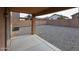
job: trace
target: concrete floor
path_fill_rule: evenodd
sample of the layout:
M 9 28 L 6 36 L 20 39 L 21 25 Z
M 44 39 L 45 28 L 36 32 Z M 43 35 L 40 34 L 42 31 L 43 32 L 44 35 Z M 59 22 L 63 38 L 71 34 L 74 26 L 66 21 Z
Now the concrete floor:
M 11 45 L 10 43 L 9 45 L 8 43 L 8 49 L 9 47 L 8 51 L 59 51 L 61 50 L 57 48 L 53 45 L 49 43 L 43 39 L 38 36 L 34 34 L 35 35 L 25 35 L 17 36 L 10 39 L 12 40 L 9 40 L 8 42 L 9 43 L 9 41 L 10 41 Z
M 50 25 L 40 25 L 42 26 L 37 26 L 36 29 L 37 36 L 38 35 L 53 45 L 64 51 L 79 51 L 79 28 L 74 28 L 66 27 L 62 27 Z

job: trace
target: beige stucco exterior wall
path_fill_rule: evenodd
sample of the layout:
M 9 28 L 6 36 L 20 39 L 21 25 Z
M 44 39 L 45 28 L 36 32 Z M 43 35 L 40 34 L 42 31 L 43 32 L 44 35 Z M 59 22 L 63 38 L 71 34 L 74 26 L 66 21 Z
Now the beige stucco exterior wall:
M 4 8 L 0 8 L 0 51 L 3 51 L 5 47 L 5 21 L 4 12 Z

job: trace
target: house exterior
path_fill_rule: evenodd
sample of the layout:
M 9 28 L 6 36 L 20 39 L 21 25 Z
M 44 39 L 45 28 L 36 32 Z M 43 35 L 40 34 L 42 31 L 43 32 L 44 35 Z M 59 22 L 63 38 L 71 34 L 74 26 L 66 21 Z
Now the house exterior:
M 77 14 L 73 14 L 72 17 L 71 26 L 78 27 L 79 27 L 79 13 L 75 13 Z
M 72 14 L 72 19 L 79 19 L 79 12 L 77 13 L 73 15 Z
M 53 20 L 51 19 L 56 20 L 60 17 L 60 15 L 55 14 L 53 15 L 50 17 L 49 16 L 49 20 Z
M 50 15 L 49 20 L 53 20 L 64 19 L 70 19 L 66 16 L 61 15 L 55 14 L 51 16 Z
M 72 15 L 72 19 L 70 19 L 67 17 L 63 16 L 60 18 L 61 15 L 59 15 L 55 14 L 50 17 L 49 18 L 48 24 L 53 25 L 62 26 L 75 27 L 79 28 L 79 13 L 74 14 Z

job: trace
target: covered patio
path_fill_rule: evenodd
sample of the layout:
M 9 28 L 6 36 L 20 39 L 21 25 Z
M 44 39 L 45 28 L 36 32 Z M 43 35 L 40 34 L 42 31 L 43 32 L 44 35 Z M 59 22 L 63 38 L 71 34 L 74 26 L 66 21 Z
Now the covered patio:
M 0 36 L 1 40 L 0 38 L 0 47 L 1 49 L 0 50 L 6 51 L 4 50 L 13 51 L 30 51 L 28 50 L 33 51 L 60 51 L 60 49 L 49 43 L 35 34 L 36 30 L 35 21 L 35 16 L 43 15 L 46 14 L 50 13 L 64 10 L 72 8 L 75 8 L 73 7 L 10 7 L 6 8 L 0 8 L 1 16 L 0 14 L 1 18 L 0 16 L 1 24 L 1 26 L 0 26 L 2 29 L 1 31 L 0 29 L 0 34 L 4 34 Z M 12 38 L 11 37 L 11 30 L 10 26 L 11 28 L 10 18 L 10 14 L 11 10 L 13 12 L 20 12 L 25 13 L 32 14 L 31 23 L 31 35 L 27 35 L 19 36 Z

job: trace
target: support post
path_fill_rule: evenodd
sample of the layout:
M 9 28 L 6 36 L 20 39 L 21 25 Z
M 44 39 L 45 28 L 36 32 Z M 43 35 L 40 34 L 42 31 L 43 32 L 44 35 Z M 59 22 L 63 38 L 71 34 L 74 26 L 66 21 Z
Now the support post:
M 31 22 L 32 20 L 31 25 L 31 33 L 32 35 L 35 34 L 35 17 L 32 17 Z
M 10 31 L 10 12 L 9 8 L 5 7 L 4 18 L 5 16 L 5 51 L 9 50 L 8 49 L 7 42 L 9 38 L 10 40 L 10 34 L 11 36 Z
M 7 13 L 7 8 L 5 7 L 6 8 L 3 7 L 1 8 L 0 9 L 0 51 L 6 51 L 7 49 L 7 40 L 8 36 L 7 38 L 8 35 L 6 34 L 10 34 L 6 32 L 10 30 L 7 29 L 7 21 L 8 23 L 7 19 L 8 21 L 7 15 L 8 11 Z

